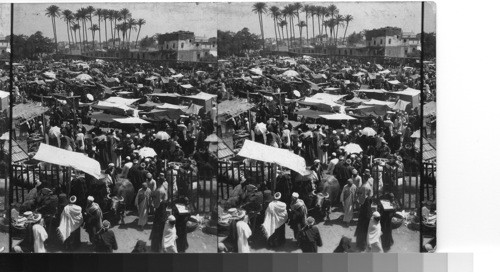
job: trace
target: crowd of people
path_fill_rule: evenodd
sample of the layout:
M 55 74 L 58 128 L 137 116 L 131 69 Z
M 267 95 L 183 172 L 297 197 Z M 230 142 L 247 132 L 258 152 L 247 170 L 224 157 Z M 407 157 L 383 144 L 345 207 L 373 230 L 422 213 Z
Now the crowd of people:
M 355 247 L 351 248 L 350 237 L 343 236 L 334 252 L 355 251 L 388 252 L 394 243 L 391 223 L 396 212 L 401 210 L 402 196 L 397 183 L 403 172 L 418 173 L 420 164 L 420 150 L 413 134 L 421 128 L 421 118 L 420 105 L 408 105 L 404 108 L 389 108 L 398 103 L 398 92 L 409 88 L 424 89 L 427 99 L 435 98 L 435 70 L 426 66 L 422 85 L 420 64 L 412 60 L 376 64 L 366 59 L 315 58 L 307 57 L 285 58 L 275 56 L 267 58 L 260 57 L 230 58 L 219 68 L 222 86 L 220 98 L 230 100 L 239 97 L 254 105 L 250 112 L 231 117 L 226 123 L 226 133 L 222 132 L 222 137 L 230 137 L 235 133 L 248 134 L 250 140 L 278 148 L 286 149 L 304 158 L 310 174 L 305 178 L 297 177 L 291 182 L 279 174 L 274 186 L 270 180 L 259 181 L 247 174 L 232 190 L 223 208 L 225 213 L 230 214 L 229 235 L 219 246 L 219 251 L 249 252 L 251 247 L 241 240 L 255 241 L 263 237 L 269 248 L 276 250 L 285 243 L 285 228 L 287 224 L 293 232 L 293 238 L 302 252 L 316 252 L 325 242 L 318 224 L 337 210 L 341 210 L 341 218 L 336 218 L 346 227 L 356 221 L 356 229 L 353 235 Z M 340 120 L 325 120 L 321 117 L 327 109 L 321 104 L 304 103 L 305 99 L 326 92 L 337 97 L 335 103 L 323 102 L 330 105 L 329 113 L 344 117 Z M 367 113 L 361 109 L 371 105 L 368 90 L 382 90 L 384 97 L 380 104 L 387 106 L 374 107 Z M 303 114 L 304 110 L 321 112 L 318 116 Z M 249 223 L 249 231 L 242 231 L 241 221 Z M 247 215 L 240 218 L 233 213 L 246 210 Z
M 89 237 L 88 241 L 95 252 L 114 252 L 120 245 L 112 229 L 112 223 L 120 224 L 130 210 L 137 218 L 137 228 L 143 232 L 148 223 L 152 223 L 151 236 L 151 252 L 185 252 L 189 246 L 187 238 L 187 225 L 192 207 L 191 182 L 190 176 L 211 179 L 215 172 L 216 156 L 204 139 L 214 132 L 214 121 L 210 109 L 159 120 L 150 120 L 147 116 L 152 108 L 142 108 L 142 104 L 161 104 L 153 94 L 167 94 L 186 95 L 200 92 L 217 93 L 212 82 L 216 74 L 207 66 L 207 72 L 196 71 L 194 66 L 178 64 L 168 68 L 148 62 L 138 62 L 111 60 L 76 61 L 63 59 L 59 61 L 51 60 L 23 60 L 14 68 L 14 104 L 39 102 L 48 109 L 45 114 L 31 118 L 19 125 L 18 130 L 30 139 L 41 138 L 41 142 L 68 151 L 81 153 L 98 161 L 102 170 L 99 178 L 73 169 L 71 178 L 58 184 L 40 178 L 23 203 L 18 203 L 13 222 L 27 214 L 27 224 L 20 224 L 22 241 L 13 249 L 17 252 L 45 252 L 44 244 L 51 244 L 56 250 L 69 251 L 79 250 L 81 243 L 81 228 L 85 229 Z M 117 112 L 115 108 L 124 108 L 122 104 L 112 108 L 98 108 L 99 102 L 110 97 L 119 97 L 126 93 L 126 99 L 135 99 L 137 103 L 126 106 L 126 110 Z M 109 120 L 94 118 L 96 115 L 140 119 L 139 124 L 119 124 Z M 145 241 L 138 241 L 134 252 L 145 251 Z M 39 167 L 55 168 L 40 162 Z M 186 84 L 193 86 L 188 90 L 180 86 Z

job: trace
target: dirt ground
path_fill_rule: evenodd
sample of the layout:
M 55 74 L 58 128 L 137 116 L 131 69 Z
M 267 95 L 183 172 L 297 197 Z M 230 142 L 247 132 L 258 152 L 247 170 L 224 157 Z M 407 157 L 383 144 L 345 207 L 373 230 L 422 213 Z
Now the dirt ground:
M 150 242 L 149 237 L 151 232 L 153 216 L 150 216 L 148 224 L 145 227 L 144 231 L 139 230 L 137 223 L 137 216 L 132 212 L 128 212 L 124 220 L 124 224 L 119 225 L 115 225 L 110 228 L 115 234 L 118 246 L 118 250 L 114 251 L 116 253 L 130 253 L 139 239 L 147 242 L 147 249 L 150 250 L 151 240 Z M 187 235 L 189 246 L 186 253 L 217 253 L 217 236 L 204 233 L 200 227 Z M 93 249 L 89 242 L 88 234 L 81 228 L 81 237 L 82 245 L 76 252 L 93 252 Z M 48 252 L 55 252 L 59 253 L 64 251 L 57 249 L 46 248 Z M 15 244 L 20 241 L 16 240 L 12 242 Z
M 356 222 L 352 221 L 349 227 L 344 227 L 342 220 L 343 213 L 336 210 L 330 213 L 330 220 L 322 222 L 316 225 L 319 229 L 323 242 L 323 246 L 318 248 L 318 253 L 332 253 L 336 247 L 337 247 L 342 236 L 346 236 L 352 239 L 351 248 L 353 251 L 358 252 L 355 245 L 355 239 L 354 234 L 356 227 Z M 394 244 L 388 252 L 395 253 L 418 253 L 420 249 L 419 245 L 420 239 L 419 232 L 411 230 L 403 224 L 402 226 L 392 231 L 394 242 Z M 276 253 L 280 252 L 287 253 L 302 253 L 293 237 L 293 232 L 287 224 L 286 229 L 286 240 L 285 244 L 279 247 L 271 249 L 266 246 L 265 238 L 261 234 L 257 234 L 254 240 L 250 242 L 251 251 L 257 253 Z

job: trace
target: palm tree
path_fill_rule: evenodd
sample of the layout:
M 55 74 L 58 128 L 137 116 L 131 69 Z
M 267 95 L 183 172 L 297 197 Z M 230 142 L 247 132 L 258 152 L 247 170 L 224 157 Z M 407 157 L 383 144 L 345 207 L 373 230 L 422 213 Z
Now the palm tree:
M 261 32 L 263 46 L 263 50 L 265 47 L 264 31 L 263 24 L 263 20 L 262 15 L 263 13 L 267 13 L 267 4 L 264 2 L 258 2 L 253 5 L 253 9 L 252 10 L 253 12 L 258 14 Z
M 78 29 L 80 33 L 82 27 L 85 28 L 85 20 L 86 16 L 85 11 L 83 8 L 79 8 L 75 14 L 75 18 L 79 23 L 80 28 Z M 83 42 L 83 46 L 82 50 L 85 50 L 85 29 L 83 35 L 83 40 L 82 39 L 81 43 Z
M 88 18 L 89 18 L 91 29 L 93 25 L 92 16 L 94 14 L 95 10 L 96 9 L 92 6 L 88 6 L 86 9 Z M 94 33 L 92 37 L 92 43 L 95 50 L 94 36 L 95 38 Z M 90 28 L 89 29 L 90 31 Z
M 309 6 L 309 11 L 311 15 L 312 26 L 313 30 L 313 42 L 315 42 L 315 26 L 314 15 L 315 17 L 318 13 L 317 14 L 318 9 L 317 6 L 313 5 Z
M 122 37 L 121 46 L 123 47 L 125 42 L 125 38 L 128 30 L 128 26 L 126 22 L 124 22 L 115 26 L 117 28 L 118 32 L 118 34 L 120 30 L 122 33 Z
M 53 29 L 54 38 L 56 46 L 56 53 L 57 51 L 57 38 L 56 23 L 55 18 L 60 16 L 61 12 L 60 14 L 61 11 L 59 7 L 55 5 L 52 5 L 47 8 L 46 7 L 46 11 L 45 15 L 49 17 L 51 17 Z
M 137 49 L 137 45 L 139 36 L 142 26 L 146 24 L 146 20 L 145 20 L 141 18 L 137 20 L 137 25 L 139 28 L 137 34 L 136 42 L 135 46 Z
M 288 31 L 288 22 L 285 20 L 281 20 L 279 23 L 280 26 L 282 30 L 282 35 L 284 39 L 284 37 L 283 29 L 286 25 L 287 40 L 288 38 L 287 46 L 290 47 L 290 39 Z
M 135 19 L 131 18 L 129 18 L 127 22 L 127 25 L 129 29 L 128 39 L 129 49 L 130 47 L 131 31 L 134 30 L 138 29 L 136 28 L 137 22 Z
M 309 43 L 308 26 L 308 18 L 309 18 L 311 14 L 310 13 L 311 9 L 310 11 L 310 5 L 304 5 L 304 7 L 302 9 L 303 12 L 305 12 L 306 22 L 305 20 L 306 24 L 306 43 L 310 44 Z
M 304 21 L 300 21 L 299 24 L 296 25 L 299 27 L 300 42 L 301 48 L 302 51 L 302 29 L 307 26 L 306 22 Z
M 303 5 L 301 3 L 297 2 L 292 5 L 294 10 L 294 15 L 297 16 L 297 22 L 300 22 L 296 25 L 298 26 L 299 25 L 301 21 L 300 20 L 300 13 L 302 9 Z M 300 28 L 299 31 L 300 32 Z M 300 33 L 298 34 L 300 35 Z
M 278 44 L 279 42 L 277 32 L 277 21 L 281 15 L 280 9 L 276 6 L 273 6 L 269 8 L 270 14 L 274 21 L 274 28 L 276 39 L 276 45 L 278 49 Z
M 290 33 L 288 33 L 288 24 L 286 25 L 287 29 L 287 35 L 289 42 L 289 48 L 291 45 L 291 38 L 293 41 L 293 31 L 292 33 L 293 25 L 293 19 L 294 13 L 293 9 L 291 5 L 287 5 L 283 8 L 282 12 L 283 16 L 288 17 L 289 22 L 292 24 L 292 25 L 290 29 Z
M 71 27 L 75 34 L 75 41 L 77 37 L 77 30 L 79 31 L 80 35 L 79 34 L 80 40 L 79 38 L 80 42 L 80 51 L 82 47 L 82 41 L 81 36 L 80 25 L 78 24 L 73 24 L 72 27 Z
M 119 36 L 119 28 L 117 26 L 117 21 L 120 20 L 121 20 L 120 12 L 116 10 L 112 10 L 112 18 L 114 22 L 113 33 L 113 47 L 115 47 L 115 40 L 118 33 Z
M 66 23 L 67 28 L 68 40 L 71 49 L 71 41 L 72 33 L 70 38 L 70 24 L 73 19 L 73 14 L 71 10 L 70 10 L 67 9 L 62 12 L 63 18 L 63 19 Z
M 107 20 L 109 17 L 109 10 L 107 9 L 103 9 L 102 12 L 102 18 L 104 22 L 105 30 L 105 39 L 106 49 L 107 47 L 108 38 L 107 35 Z M 102 43 L 101 45 L 101 50 L 102 48 Z
M 104 9 L 102 9 L 98 8 L 97 10 L 96 8 L 95 14 L 98 18 L 99 35 L 99 40 L 100 48 L 102 49 L 101 31 L 101 21 L 103 20 L 104 16 Z
M 344 17 L 342 15 L 338 14 L 335 17 L 336 22 L 337 24 L 337 28 L 335 36 L 335 45 L 337 45 L 338 37 L 338 32 L 340 25 L 343 25 Z
M 344 44 L 345 42 L 345 38 L 348 26 L 349 26 L 349 22 L 353 20 L 354 19 L 353 16 L 348 14 L 348 16 L 347 14 L 344 18 L 344 22 L 346 23 L 343 39 Z
M 95 50 L 95 41 L 94 43 L 95 32 L 100 30 L 99 26 L 96 24 L 94 24 L 88 29 L 91 30 L 93 39 L 92 44 L 93 42 L 93 47 Z

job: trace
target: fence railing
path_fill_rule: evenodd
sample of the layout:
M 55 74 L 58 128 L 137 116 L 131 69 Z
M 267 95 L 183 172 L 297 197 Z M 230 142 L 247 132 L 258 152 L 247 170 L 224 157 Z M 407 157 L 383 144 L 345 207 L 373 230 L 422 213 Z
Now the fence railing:
M 52 166 L 45 168 L 35 165 L 20 164 L 11 166 L 13 171 L 11 185 L 12 203 L 23 203 L 26 199 L 27 195 L 31 189 L 35 187 L 37 180 L 62 193 L 71 194 L 69 183 L 72 179 L 70 168 L 58 166 Z M 168 193 L 169 199 L 173 199 L 174 194 L 172 182 L 176 182 L 178 189 L 178 193 L 188 197 L 189 198 L 195 213 L 207 213 L 213 210 L 217 202 L 216 186 L 217 180 L 213 177 L 203 177 L 196 173 L 176 171 L 170 169 L 165 172 L 166 181 L 170 183 Z
M 435 168 L 435 164 L 422 164 L 425 170 L 423 179 L 418 169 L 413 170 L 398 168 L 388 168 L 379 166 L 371 168 L 371 175 L 374 180 L 373 189 L 375 197 L 379 197 L 388 192 L 378 185 L 385 184 L 387 187 L 389 183 L 393 183 L 391 193 L 393 193 L 403 209 L 415 209 L 419 207 L 420 199 L 420 187 L 422 179 L 424 187 L 427 192 L 426 199 L 428 195 L 435 196 L 435 178 L 433 183 L 426 182 L 434 178 Z M 256 183 L 262 183 L 269 184 L 272 192 L 274 193 L 275 184 L 273 184 L 273 178 L 276 174 L 272 164 L 256 161 L 246 164 L 242 162 L 228 161 L 218 161 L 218 189 L 219 199 L 226 200 L 229 196 L 231 190 L 245 178 L 251 177 Z M 292 175 L 292 182 L 294 182 L 294 175 Z

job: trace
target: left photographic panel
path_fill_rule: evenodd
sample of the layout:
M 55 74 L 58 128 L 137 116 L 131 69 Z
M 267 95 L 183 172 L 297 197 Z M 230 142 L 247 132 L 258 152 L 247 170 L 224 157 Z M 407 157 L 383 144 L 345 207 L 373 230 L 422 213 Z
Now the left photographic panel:
M 8 186 L 9 182 L 8 178 L 9 158 L 9 140 L 10 136 L 9 132 L 10 114 L 10 94 L 11 88 L 10 71 L 10 45 L 11 23 L 11 4 L 2 4 L 0 6 L 0 136 L 0 145 L 1 149 L 0 154 L 0 253 L 8 252 L 9 238 L 8 201 Z
M 104 252 L 217 253 L 216 219 L 217 186 L 213 153 L 218 147 L 206 139 L 213 133 L 214 125 L 217 72 L 217 4 L 204 3 L 51 3 L 45 4 L 15 4 L 13 8 L 13 67 L 15 100 L 13 104 L 12 140 L 11 225 L 12 252 Z

